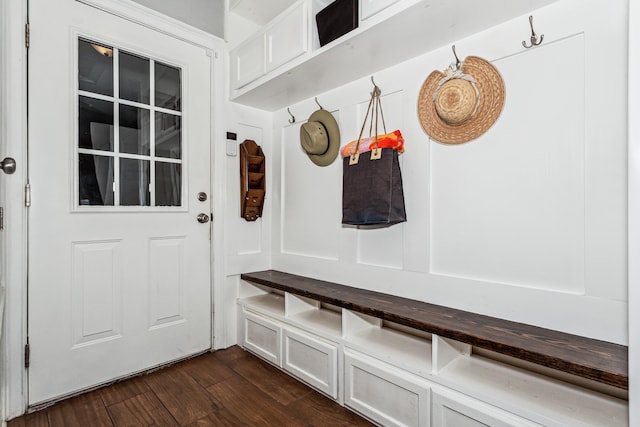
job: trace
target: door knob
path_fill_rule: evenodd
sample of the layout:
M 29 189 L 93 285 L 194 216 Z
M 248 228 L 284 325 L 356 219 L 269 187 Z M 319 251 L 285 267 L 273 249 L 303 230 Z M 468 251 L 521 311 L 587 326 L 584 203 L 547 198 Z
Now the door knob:
M 16 168 L 16 160 L 10 157 L 5 157 L 0 163 L 0 169 L 4 171 L 7 174 L 12 174 L 15 172 Z
M 205 223 L 209 222 L 209 217 L 208 215 L 204 213 L 201 213 L 197 215 L 197 221 L 200 223 Z

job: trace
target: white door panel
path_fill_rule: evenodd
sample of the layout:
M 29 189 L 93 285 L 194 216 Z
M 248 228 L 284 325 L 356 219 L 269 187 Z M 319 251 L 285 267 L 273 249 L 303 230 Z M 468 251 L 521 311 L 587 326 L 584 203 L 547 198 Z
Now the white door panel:
M 211 58 L 203 49 L 71 0 L 31 0 L 30 5 L 31 44 L 29 56 L 29 178 L 32 189 L 32 205 L 29 210 L 29 338 L 32 356 L 29 371 L 29 404 L 37 404 L 211 348 L 210 224 L 196 221 L 198 213 L 211 213 L 210 203 L 198 201 L 197 192 L 210 193 L 210 112 Z M 104 69 L 94 70 L 77 57 L 88 46 L 111 48 L 104 60 L 113 62 L 112 76 L 104 76 Z M 127 90 L 144 93 L 144 78 L 134 85 L 131 81 L 140 62 L 148 73 L 149 99 L 133 99 Z M 113 79 L 112 92 L 97 93 L 95 81 Z M 176 94 L 166 87 L 165 73 L 178 75 Z M 114 117 L 107 125 L 90 115 L 102 109 Z M 87 184 L 87 168 L 91 170 L 96 182 Z M 127 61 L 135 64 L 125 73 Z M 92 145 L 82 145 L 87 137 Z M 89 197 L 86 188 L 94 189 Z

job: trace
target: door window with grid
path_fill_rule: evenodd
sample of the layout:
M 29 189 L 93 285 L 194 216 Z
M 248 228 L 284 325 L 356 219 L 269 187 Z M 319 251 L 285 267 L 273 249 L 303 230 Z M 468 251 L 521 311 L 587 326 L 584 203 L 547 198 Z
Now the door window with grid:
M 182 206 L 182 181 L 183 153 L 182 142 L 181 69 L 171 65 L 108 45 L 82 38 L 78 38 L 78 87 L 77 204 L 81 206 L 132 206 L 165 207 Z

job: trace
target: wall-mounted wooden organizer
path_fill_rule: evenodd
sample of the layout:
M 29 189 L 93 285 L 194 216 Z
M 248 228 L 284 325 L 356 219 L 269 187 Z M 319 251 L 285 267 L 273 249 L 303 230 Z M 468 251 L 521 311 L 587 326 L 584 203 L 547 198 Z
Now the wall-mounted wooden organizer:
M 265 157 L 262 150 L 254 140 L 245 140 L 240 146 L 240 193 L 241 217 L 248 221 L 253 221 L 262 216 L 266 186 L 265 177 Z

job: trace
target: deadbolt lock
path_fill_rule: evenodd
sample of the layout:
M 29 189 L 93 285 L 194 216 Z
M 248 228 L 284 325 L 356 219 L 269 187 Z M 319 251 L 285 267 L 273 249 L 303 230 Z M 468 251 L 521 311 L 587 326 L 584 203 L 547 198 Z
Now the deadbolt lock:
M 197 199 L 202 202 L 206 201 L 207 199 L 207 194 L 204 192 L 199 192 L 197 196 Z

